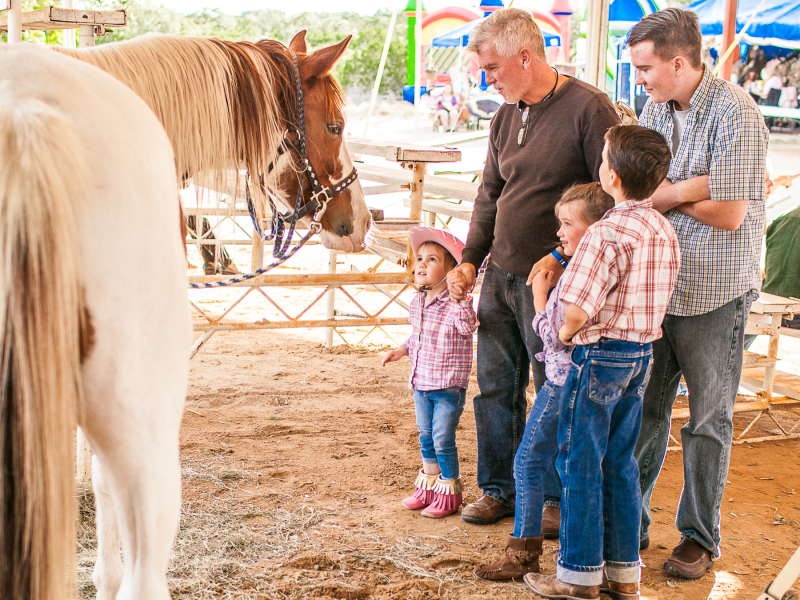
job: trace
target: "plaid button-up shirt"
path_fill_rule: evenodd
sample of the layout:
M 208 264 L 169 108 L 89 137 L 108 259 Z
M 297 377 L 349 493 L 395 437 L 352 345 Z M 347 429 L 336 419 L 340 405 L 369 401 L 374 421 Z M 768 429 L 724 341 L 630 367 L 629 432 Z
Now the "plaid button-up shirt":
M 412 335 L 402 345 L 407 348 L 411 364 L 409 387 L 416 390 L 425 391 L 444 389 L 451 387 L 467 388 L 472 364 L 472 348 L 473 334 L 477 328 L 478 322 L 471 300 L 458 302 L 451 301 L 446 289 L 425 307 L 426 292 L 420 292 L 415 295 L 410 306 L 409 319 L 412 326 Z
M 565 278 L 559 297 L 562 302 L 575 304 L 589 315 L 588 323 L 572 338 L 575 344 L 589 344 L 605 338 L 644 343 L 653 342 L 661 337 L 661 326 L 680 267 L 680 253 L 678 239 L 669 222 L 653 208 L 651 199 L 640 202 L 625 201 L 608 212 L 605 217 L 588 228 L 562 278 Z
M 715 201 L 747 200 L 748 208 L 743 224 L 734 232 L 708 226 L 674 209 L 665 213 L 677 233 L 681 248 L 682 263 L 676 287 L 667 312 L 672 315 L 685 316 L 705 314 L 760 286 L 760 255 L 765 222 L 765 163 L 769 134 L 761 114 L 751 97 L 739 87 L 714 77 L 707 68 L 690 101 L 690 107 L 678 151 L 672 148 L 673 123 L 670 102 L 656 104 L 649 100 L 642 111 L 640 125 L 661 132 L 674 153 L 667 178 L 673 183 L 708 174 L 711 199 Z

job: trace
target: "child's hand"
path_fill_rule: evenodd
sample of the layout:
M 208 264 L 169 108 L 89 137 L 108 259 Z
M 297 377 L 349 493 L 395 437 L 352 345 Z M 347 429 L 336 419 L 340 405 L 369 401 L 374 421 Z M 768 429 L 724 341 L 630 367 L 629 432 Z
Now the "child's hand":
M 534 297 L 538 295 L 544 294 L 546 297 L 551 287 L 551 282 L 554 275 L 553 271 L 542 269 L 534 276 L 531 286 Z
M 386 363 L 396 361 L 408 355 L 408 351 L 405 346 L 401 346 L 401 347 L 394 350 L 388 351 L 384 356 L 382 360 L 381 366 L 385 366 Z
M 562 326 L 559 331 L 559 338 L 564 345 L 569 346 L 575 345 L 572 341 L 574 334 L 567 329 L 566 326 Z

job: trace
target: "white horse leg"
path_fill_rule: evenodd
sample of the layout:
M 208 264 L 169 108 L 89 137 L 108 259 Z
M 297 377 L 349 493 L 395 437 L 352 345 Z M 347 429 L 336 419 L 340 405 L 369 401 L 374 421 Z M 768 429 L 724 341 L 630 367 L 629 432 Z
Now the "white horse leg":
M 92 459 L 92 480 L 95 499 L 98 555 L 92 578 L 97 590 L 97 600 L 115 600 L 123 577 L 123 568 L 120 552 L 120 540 L 119 529 L 110 488 L 104 475 L 102 466 L 96 454 Z

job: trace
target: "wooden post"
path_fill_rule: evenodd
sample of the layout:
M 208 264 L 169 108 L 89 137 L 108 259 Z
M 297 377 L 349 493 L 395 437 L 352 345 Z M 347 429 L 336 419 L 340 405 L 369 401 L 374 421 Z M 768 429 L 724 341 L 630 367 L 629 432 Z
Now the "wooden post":
M 736 32 L 736 21 L 738 4 L 737 0 L 726 0 L 726 9 L 723 27 L 723 37 L 722 46 L 720 50 L 720 58 L 726 51 L 733 44 Z M 729 57 L 720 68 L 720 77 L 726 81 L 730 81 L 732 71 L 732 67 L 734 60 L 738 60 L 740 56 L 737 45 Z
M 420 222 L 422 217 L 422 204 L 426 163 L 420 162 L 413 163 L 413 177 L 410 184 L 411 196 L 409 219 L 413 221 Z M 407 271 L 409 274 L 413 272 L 414 262 L 414 257 L 413 252 L 409 243 L 408 254 L 408 260 Z
M 252 239 L 251 264 L 251 272 L 255 271 L 263 267 L 264 255 L 264 244 L 254 226 L 253 228 Z
M 609 0 L 589 0 L 587 20 L 587 48 L 586 71 L 586 82 L 605 92 L 607 43 L 608 39 Z
M 330 320 L 334 318 L 335 310 L 335 287 L 331 287 L 328 292 L 326 303 L 326 319 Z M 328 269 L 328 273 L 335 274 L 337 269 L 337 250 L 329 250 Z M 333 341 L 333 333 L 334 329 L 331 327 L 326 327 L 326 339 L 325 344 L 327 349 L 332 349 Z
M 22 15 L 22 8 L 21 6 L 22 0 L 10 0 L 10 9 L 8 15 L 8 28 L 7 37 L 8 43 L 20 43 L 22 40 L 22 29 L 21 25 Z
M 81 25 L 80 27 L 79 48 L 94 47 L 95 45 L 94 25 Z

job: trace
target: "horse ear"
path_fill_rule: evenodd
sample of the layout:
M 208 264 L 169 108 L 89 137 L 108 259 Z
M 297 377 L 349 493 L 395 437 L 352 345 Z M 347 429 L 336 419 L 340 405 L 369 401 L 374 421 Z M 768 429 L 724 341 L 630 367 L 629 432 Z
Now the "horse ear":
M 307 48 L 305 38 L 306 34 L 306 30 L 302 30 L 294 36 L 289 45 L 289 49 L 297 53 L 307 53 Z
M 352 38 L 352 34 L 341 42 L 333 46 L 327 47 L 310 54 L 304 62 L 302 70 L 304 79 L 311 79 L 316 77 L 320 77 L 330 72 L 333 66 L 346 50 Z

